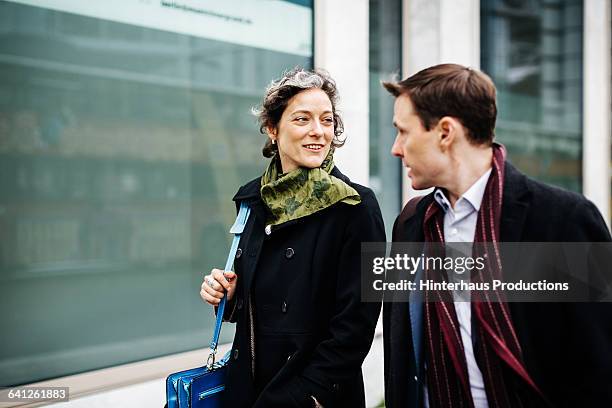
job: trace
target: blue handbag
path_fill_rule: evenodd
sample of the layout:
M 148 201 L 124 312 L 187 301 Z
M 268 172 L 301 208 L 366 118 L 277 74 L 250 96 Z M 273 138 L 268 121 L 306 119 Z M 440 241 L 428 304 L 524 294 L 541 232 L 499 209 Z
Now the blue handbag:
M 220 361 L 215 361 L 218 343 L 226 302 L 226 296 L 224 296 L 218 307 L 214 331 L 210 346 L 210 353 L 206 365 L 191 369 L 171 374 L 166 378 L 166 386 L 167 408 L 215 408 L 220 406 L 222 393 L 225 388 L 225 378 L 229 355 L 229 351 Z M 237 218 L 230 231 L 234 236 L 224 270 L 228 271 L 232 269 L 234 260 L 240 239 L 250 213 L 250 208 L 245 203 L 241 203 Z

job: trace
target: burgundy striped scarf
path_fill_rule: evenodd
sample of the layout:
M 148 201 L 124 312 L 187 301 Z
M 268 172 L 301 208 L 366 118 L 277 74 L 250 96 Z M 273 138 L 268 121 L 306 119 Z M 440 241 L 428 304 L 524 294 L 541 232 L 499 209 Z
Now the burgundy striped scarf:
M 525 368 L 521 349 L 503 293 L 493 292 L 493 299 L 488 296 L 472 301 L 471 308 L 475 321 L 471 336 L 476 336 L 475 358 L 482 373 L 489 407 L 498 408 L 548 405 L 545 399 Z M 430 408 L 474 407 L 468 375 L 467 364 L 452 295 L 449 291 L 426 291 L 425 296 L 425 345 L 429 402 Z M 484 194 L 476 226 L 474 242 L 491 244 L 474 246 L 474 256 L 486 256 L 486 264 L 479 276 L 472 276 L 472 281 L 501 279 L 502 269 L 498 247 L 504 176 L 505 148 L 498 144 L 494 144 L 492 170 Z M 427 208 L 424 220 L 425 242 L 444 243 L 444 213 L 435 200 Z M 425 270 L 425 278 L 437 281 L 446 278 L 441 271 Z M 429 249 L 429 256 L 444 249 Z

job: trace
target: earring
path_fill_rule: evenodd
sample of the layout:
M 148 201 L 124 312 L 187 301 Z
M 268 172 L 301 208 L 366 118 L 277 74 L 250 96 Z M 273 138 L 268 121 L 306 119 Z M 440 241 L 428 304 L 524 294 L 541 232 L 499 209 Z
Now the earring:
M 276 144 L 276 140 L 275 139 L 271 139 L 271 144 L 274 145 Z

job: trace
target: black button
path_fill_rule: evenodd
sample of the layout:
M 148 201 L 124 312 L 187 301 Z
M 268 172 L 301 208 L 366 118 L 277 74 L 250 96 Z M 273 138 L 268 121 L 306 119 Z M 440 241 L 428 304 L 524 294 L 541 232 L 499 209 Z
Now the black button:
M 287 313 L 288 307 L 288 305 L 286 301 L 283 301 L 281 308 L 282 313 Z
M 237 302 L 237 306 L 238 310 L 241 310 L 243 307 L 243 299 L 241 298 L 239 298 Z
M 258 251 L 254 248 L 252 248 L 249 253 L 249 256 L 254 257 L 256 256 L 257 252 Z
M 235 256 L 236 259 L 240 258 L 242 254 L 242 249 L 240 248 L 238 248 Z
M 294 256 L 295 252 L 293 248 L 290 247 L 286 249 L 286 251 L 285 255 L 287 259 L 291 259 Z
M 340 388 L 339 384 L 335 383 L 332 386 L 333 391 L 338 392 Z
M 238 359 L 239 351 L 238 349 L 235 349 L 233 353 L 233 359 L 236 360 Z

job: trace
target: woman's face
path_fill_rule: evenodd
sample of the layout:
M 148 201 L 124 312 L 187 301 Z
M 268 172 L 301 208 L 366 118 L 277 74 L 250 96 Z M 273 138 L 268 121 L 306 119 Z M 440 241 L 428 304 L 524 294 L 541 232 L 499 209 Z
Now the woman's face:
M 334 136 L 334 122 L 331 101 L 325 92 L 317 88 L 312 88 L 296 94 L 289 102 L 276 128 L 268 130 L 268 134 L 271 139 L 276 141 L 281 162 L 283 173 L 287 173 L 300 167 L 311 168 L 320 167 L 328 153 Z

